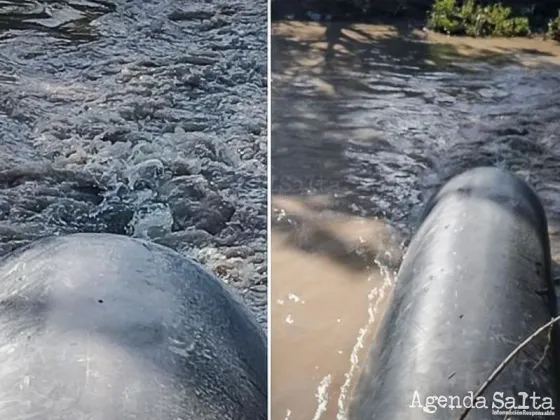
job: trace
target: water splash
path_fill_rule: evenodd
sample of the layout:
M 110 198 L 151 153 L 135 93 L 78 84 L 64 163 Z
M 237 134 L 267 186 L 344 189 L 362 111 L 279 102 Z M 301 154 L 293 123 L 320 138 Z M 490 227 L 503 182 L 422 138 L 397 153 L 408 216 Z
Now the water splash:
M 331 383 L 332 379 L 331 375 L 326 375 L 321 381 L 317 389 L 316 397 L 318 404 L 317 409 L 314 416 L 312 420 L 320 420 L 321 416 L 326 412 L 328 404 L 328 390 Z

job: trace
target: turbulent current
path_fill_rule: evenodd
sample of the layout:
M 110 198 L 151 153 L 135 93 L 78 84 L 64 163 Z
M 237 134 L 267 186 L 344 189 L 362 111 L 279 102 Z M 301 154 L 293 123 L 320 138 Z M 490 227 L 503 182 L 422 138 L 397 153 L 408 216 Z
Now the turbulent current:
M 80 0 L 15 1 L 0 0 L 0 255 L 41 237 L 78 232 L 108 232 L 145 238 L 173 248 L 197 260 L 238 289 L 264 326 L 266 322 L 266 151 L 266 41 L 266 0 L 225 0 L 201 1 L 173 0 L 131 0 L 94 1 Z

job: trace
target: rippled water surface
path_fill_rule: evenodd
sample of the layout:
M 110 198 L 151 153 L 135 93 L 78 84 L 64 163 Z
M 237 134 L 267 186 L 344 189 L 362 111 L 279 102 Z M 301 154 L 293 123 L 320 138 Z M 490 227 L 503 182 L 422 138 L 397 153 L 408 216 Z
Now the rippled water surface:
M 167 0 L 91 0 L 4 1 L 0 1 L 0 255 L 42 236 L 78 232 L 110 232 L 146 238 L 162 243 L 196 258 L 241 291 L 264 325 L 266 314 L 266 0 L 217 0 L 205 1 Z
M 474 40 L 439 37 L 404 27 L 284 22 L 273 25 L 272 66 L 272 176 L 273 180 L 272 289 L 272 419 L 308 420 L 331 419 L 343 420 L 346 403 L 362 359 L 364 346 L 374 333 L 391 290 L 395 273 L 422 204 L 443 181 L 472 166 L 491 165 L 507 168 L 519 174 L 537 190 L 547 209 L 554 259 L 560 258 L 560 126 L 560 46 L 541 40 Z

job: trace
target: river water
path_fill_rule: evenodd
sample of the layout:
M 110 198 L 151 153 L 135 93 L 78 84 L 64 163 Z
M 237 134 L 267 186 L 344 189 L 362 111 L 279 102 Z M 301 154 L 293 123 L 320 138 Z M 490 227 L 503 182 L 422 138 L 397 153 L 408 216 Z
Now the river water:
M 266 0 L 67 0 L 63 1 L 1 0 L 0 13 L 0 255 L 43 236 L 79 232 L 109 232 L 144 238 L 167 245 L 197 260 L 238 289 L 260 320 L 266 326 L 266 201 L 267 7 Z
M 446 180 L 465 169 L 484 164 L 511 169 L 529 182 L 537 190 L 547 210 L 554 260 L 560 261 L 560 45 L 539 39 L 491 40 L 459 39 L 433 35 L 404 26 L 385 26 L 285 22 L 273 24 L 272 49 L 272 168 L 273 192 L 271 322 L 272 372 L 272 420 L 343 420 L 351 388 L 365 354 L 365 344 L 374 334 L 390 294 L 398 266 L 422 204 Z

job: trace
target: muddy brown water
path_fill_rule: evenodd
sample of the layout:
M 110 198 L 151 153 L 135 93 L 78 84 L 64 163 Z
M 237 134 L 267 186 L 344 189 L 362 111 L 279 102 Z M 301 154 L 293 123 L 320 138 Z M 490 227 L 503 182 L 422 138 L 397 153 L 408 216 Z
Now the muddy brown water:
M 539 39 L 506 39 L 478 40 L 438 36 L 402 26 L 275 22 L 272 33 L 272 237 L 271 343 L 272 420 L 344 420 L 347 402 L 367 349 L 382 318 L 401 258 L 415 225 L 420 207 L 439 185 L 459 172 L 478 165 L 492 165 L 510 169 L 528 181 L 540 195 L 548 214 L 554 259 L 560 255 L 560 102 L 560 45 Z

